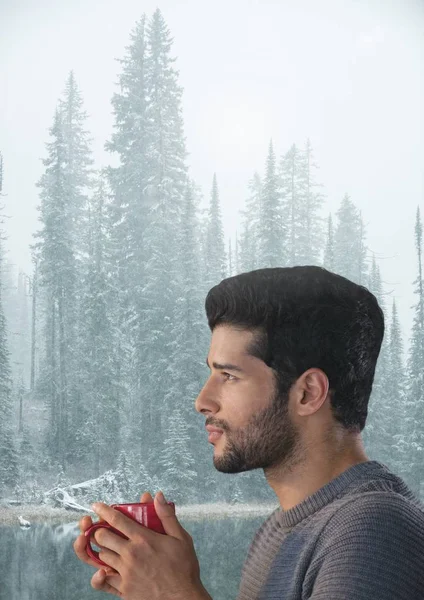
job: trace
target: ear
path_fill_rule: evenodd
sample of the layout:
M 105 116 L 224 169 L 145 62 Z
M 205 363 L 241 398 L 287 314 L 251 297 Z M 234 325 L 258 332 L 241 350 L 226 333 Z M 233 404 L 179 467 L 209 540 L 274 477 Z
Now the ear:
M 303 373 L 296 383 L 300 397 L 300 399 L 298 403 L 297 412 L 300 416 L 307 416 L 316 413 L 321 407 L 327 399 L 329 392 L 329 381 L 327 375 L 320 369 L 316 368 L 312 368 Z

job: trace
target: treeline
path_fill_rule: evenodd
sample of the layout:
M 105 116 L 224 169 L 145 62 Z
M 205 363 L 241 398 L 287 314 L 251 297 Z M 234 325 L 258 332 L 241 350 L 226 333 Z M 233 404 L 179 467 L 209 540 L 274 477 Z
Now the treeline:
M 50 483 L 57 474 L 73 482 L 89 479 L 124 464 L 131 474 L 148 473 L 168 495 L 178 502 L 273 498 L 256 472 L 229 477 L 215 471 L 204 428 L 204 417 L 194 411 L 194 401 L 208 374 L 205 362 L 210 340 L 203 305 L 208 290 L 226 276 L 257 268 L 303 264 L 321 265 L 367 287 L 376 295 L 386 315 L 386 334 L 377 369 L 364 438 L 368 454 L 394 467 L 417 492 L 424 475 L 421 455 L 424 444 L 424 378 L 424 300 L 422 266 L 422 223 L 418 208 L 415 226 L 417 265 L 413 332 L 406 366 L 403 362 L 403 342 L 396 304 L 387 298 L 377 262 L 367 248 L 363 217 L 348 195 L 343 198 L 336 214 L 323 219 L 324 195 L 316 177 L 317 169 L 310 140 L 301 149 L 293 144 L 283 156 L 277 157 L 271 141 L 263 173 L 255 173 L 250 182 L 234 248 L 225 241 L 217 176 L 213 176 L 208 210 L 201 210 L 202 192 L 189 175 L 181 105 L 182 93 L 172 52 L 172 38 L 159 9 L 148 19 L 144 16 L 134 27 L 119 76 L 119 90 L 113 97 L 114 131 L 105 146 L 120 166 L 94 167 L 88 121 L 74 73 L 70 73 L 53 118 L 39 190 L 39 227 L 32 247 L 34 270 L 29 276 L 20 273 L 17 287 L 11 278 L 2 246 L 0 333 L 0 480 L 4 494 L 20 491 L 26 485 Z

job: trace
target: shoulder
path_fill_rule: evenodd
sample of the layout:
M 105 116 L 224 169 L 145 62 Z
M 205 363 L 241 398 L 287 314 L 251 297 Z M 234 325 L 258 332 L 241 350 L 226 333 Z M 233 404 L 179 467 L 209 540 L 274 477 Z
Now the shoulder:
M 363 523 L 378 522 L 383 523 L 385 519 L 390 518 L 392 523 L 404 524 L 411 523 L 422 528 L 424 534 L 424 505 L 417 504 L 397 493 L 392 491 L 380 491 L 367 492 L 355 495 L 342 505 L 334 514 L 331 520 L 338 525 L 345 523 Z
M 319 545 L 328 546 L 328 544 L 347 543 L 351 544 L 354 539 L 358 545 L 366 544 L 370 548 L 383 544 L 409 546 L 418 544 L 424 551 L 424 506 L 413 502 L 396 492 L 382 491 L 373 491 L 356 495 L 346 500 L 333 514 L 326 524 L 321 533 Z
M 357 600 L 368 600 L 372 598 L 385 598 L 385 600 L 417 600 L 423 598 L 424 582 L 424 512 L 422 508 L 396 492 L 373 491 L 356 495 L 342 502 L 326 523 L 315 544 L 313 557 L 308 570 L 308 582 L 313 594 L 307 597 L 316 600 L 336 600 L 350 598 Z

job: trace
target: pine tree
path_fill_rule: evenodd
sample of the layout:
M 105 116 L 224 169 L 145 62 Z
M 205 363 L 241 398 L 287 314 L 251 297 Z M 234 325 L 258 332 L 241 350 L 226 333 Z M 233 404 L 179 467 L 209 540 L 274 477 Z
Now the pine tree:
M 266 165 L 266 174 L 263 182 L 260 218 L 258 230 L 258 234 L 259 246 L 257 250 L 257 268 L 278 267 L 285 265 L 287 260 L 285 251 L 286 231 L 286 226 L 282 218 L 282 210 L 278 179 L 276 168 L 276 160 L 272 142 L 271 140 L 269 147 L 268 155 Z
M 256 171 L 248 186 L 249 191 L 249 195 L 246 201 L 245 210 L 241 211 L 243 229 L 239 246 L 239 251 L 235 254 L 238 258 L 239 266 L 238 272 L 246 272 L 251 271 L 257 268 L 259 240 L 259 226 L 261 211 L 262 189 L 262 182 L 259 175 Z
M 119 500 L 114 500 L 127 503 L 131 501 L 131 494 L 134 484 L 133 466 L 125 451 L 121 451 L 118 458 L 116 480 L 119 491 Z
M 302 264 L 301 257 L 301 245 L 303 241 L 300 236 L 305 216 L 305 211 L 303 205 L 303 195 L 306 190 L 302 189 L 301 173 L 302 161 L 301 153 L 294 143 L 289 150 L 282 158 L 280 162 L 280 171 L 281 193 L 285 201 L 286 207 L 284 214 L 284 219 L 288 244 L 287 260 L 286 265 L 291 266 Z
M 156 10 L 147 28 L 147 56 L 146 63 L 147 97 L 146 115 L 148 122 L 146 155 L 147 159 L 147 184 L 145 190 L 148 201 L 148 212 L 145 216 L 144 249 L 145 262 L 141 293 L 138 297 L 135 323 L 137 339 L 135 363 L 138 368 L 137 399 L 135 403 L 138 408 L 142 427 L 141 434 L 140 457 L 149 450 L 151 456 L 150 469 L 155 470 L 156 454 L 152 451 L 154 439 L 160 432 L 166 418 L 163 412 L 164 398 L 171 383 L 166 375 L 174 338 L 174 326 L 173 319 L 175 299 L 181 296 L 178 257 L 178 239 L 181 226 L 181 216 L 187 175 L 186 154 L 181 102 L 182 90 L 178 83 L 178 72 L 174 67 L 175 59 L 171 57 L 172 38 L 160 11 Z
M 323 261 L 323 266 L 328 270 L 333 272 L 335 268 L 334 257 L 334 236 L 332 216 L 330 212 L 328 219 L 327 239 L 324 252 Z
M 136 450 L 140 462 L 150 455 L 149 468 L 154 472 L 155 453 L 153 440 L 159 437 L 164 418 L 163 411 L 164 398 L 171 384 L 166 375 L 174 337 L 173 319 L 175 299 L 181 297 L 177 241 L 181 224 L 181 216 L 187 172 L 181 101 L 182 91 L 178 83 L 178 71 L 174 68 L 175 59 L 171 57 L 172 38 L 160 11 L 156 10 L 148 25 L 144 15 L 131 35 L 131 41 L 126 57 L 122 60 L 123 70 L 119 80 L 121 92 L 114 95 L 115 131 L 110 142 L 106 146 L 108 150 L 119 154 L 120 166 L 109 170 L 109 183 L 113 194 L 109 209 L 111 228 L 110 242 L 111 262 L 111 278 L 114 282 L 113 301 L 115 318 L 114 326 L 120 333 L 116 340 L 117 353 L 120 357 L 117 376 L 121 393 L 120 403 L 130 417 L 127 435 L 135 431 L 140 442 Z
M 18 278 L 17 296 L 18 318 L 17 329 L 19 342 L 18 347 L 17 361 L 21 366 L 21 375 L 25 388 L 29 388 L 30 372 L 30 343 L 29 345 L 30 336 L 29 332 L 30 328 L 30 312 L 28 302 L 29 295 L 28 290 L 28 277 L 20 270 Z
M 228 275 L 229 277 L 233 275 L 233 253 L 232 248 L 231 239 L 229 236 L 228 245 Z
M 313 158 L 313 150 L 309 139 L 307 139 L 304 150 L 300 151 L 294 143 L 290 149 L 282 158 L 280 162 L 280 170 L 281 192 L 285 205 L 284 221 L 285 221 L 289 252 L 287 258 L 289 265 L 319 264 L 319 257 L 322 251 L 323 226 L 322 219 L 319 213 L 323 203 L 323 198 L 319 190 L 320 186 L 315 182 L 314 171 L 318 168 Z
M 323 197 L 319 190 L 320 186 L 315 182 L 314 172 L 318 167 L 314 160 L 312 147 L 309 139 L 307 139 L 304 150 L 300 156 L 300 162 L 297 173 L 299 190 L 298 189 L 299 211 L 297 222 L 297 252 L 292 257 L 296 264 L 311 265 L 318 265 L 320 256 L 322 251 L 323 227 L 322 217 L 319 214 L 323 204 Z
M 182 216 L 182 226 L 178 240 L 179 286 L 182 291 L 179 297 L 175 299 L 175 308 L 173 318 L 174 327 L 169 364 L 167 368 L 170 384 L 164 399 L 164 413 L 169 416 L 166 422 L 166 431 L 172 431 L 176 426 L 172 416 L 173 408 L 178 408 L 189 439 L 183 451 L 187 464 L 193 464 L 192 459 L 196 455 L 196 469 L 202 479 L 202 490 L 208 483 L 203 478 L 209 463 L 209 456 L 199 456 L 199 449 L 204 443 L 203 423 L 199 422 L 199 417 L 193 406 L 199 391 L 204 384 L 206 369 L 204 357 L 208 354 L 209 332 L 204 316 L 204 297 L 200 276 L 200 259 L 198 241 L 196 233 L 198 222 L 193 184 L 187 183 Z M 181 459 L 175 456 L 174 461 Z
M 82 328 L 80 334 L 81 346 L 85 360 L 81 367 L 81 374 L 84 390 L 84 409 L 86 413 L 86 426 L 80 433 L 81 452 L 80 459 L 82 465 L 87 455 L 93 458 L 92 466 L 95 477 L 104 471 L 115 467 L 121 444 L 121 413 L 118 371 L 118 358 L 116 354 L 116 341 L 117 333 L 113 325 L 112 284 L 110 277 L 108 246 L 109 242 L 109 225 L 107 209 L 107 200 L 108 194 L 104 172 L 100 172 L 94 195 L 90 203 L 88 254 L 86 261 L 84 281 L 84 296 L 82 300 L 81 317 Z
M 15 446 L 12 424 L 12 387 L 10 363 L 10 356 L 8 348 L 6 324 L 3 310 L 2 289 L 2 280 L 1 275 L 4 255 L 3 246 L 3 238 L 1 230 L 0 233 L 0 408 L 1 412 L 0 427 L 0 497 L 5 495 L 6 490 L 14 489 L 18 481 L 18 458 Z
M 411 336 L 407 367 L 408 380 L 407 385 L 407 407 L 410 418 L 407 423 L 409 427 L 407 433 L 409 441 L 410 474 L 409 481 L 411 481 L 413 472 L 414 483 L 413 487 L 417 493 L 424 493 L 419 488 L 419 482 L 424 481 L 424 468 L 422 458 L 424 447 L 424 428 L 422 424 L 422 416 L 424 412 L 424 373 L 423 369 L 424 361 L 424 295 L 422 261 L 422 253 L 423 247 L 421 214 L 418 206 L 416 215 L 415 232 L 415 243 L 417 255 L 418 273 L 414 282 L 415 288 L 414 292 L 417 299 L 414 309 L 413 331 Z
M 162 467 L 161 472 L 161 481 L 165 482 L 164 489 L 165 496 L 171 498 L 176 502 L 188 501 L 190 495 L 186 491 L 192 489 L 194 480 L 198 474 L 193 469 L 195 462 L 193 457 L 187 450 L 189 439 L 187 432 L 186 420 L 182 417 L 181 410 L 176 406 L 172 411 L 169 421 L 170 427 L 165 433 L 164 440 L 164 448 L 161 453 L 159 464 Z
M 92 169 L 93 161 L 90 147 L 91 139 L 85 128 L 87 114 L 83 108 L 83 100 L 75 79 L 73 71 L 71 71 L 66 82 L 63 98 L 59 100 L 59 107 L 62 117 L 62 127 L 66 157 L 65 162 L 65 185 L 64 189 L 70 250 L 66 276 L 62 281 L 58 301 L 59 367 L 63 384 L 63 396 L 68 414 L 65 418 L 71 431 L 67 436 L 67 449 L 65 465 L 69 463 L 80 464 L 80 458 L 78 453 L 85 438 L 84 433 L 86 429 L 86 406 L 84 400 L 84 386 L 81 378 L 82 366 L 85 360 L 85 353 L 81 354 L 79 343 L 81 336 L 77 326 L 83 294 L 82 281 L 83 264 L 87 253 L 85 242 L 87 228 L 88 194 L 92 186 Z
M 337 218 L 337 222 L 334 234 L 334 271 L 356 283 L 364 285 L 368 278 L 368 274 L 366 262 L 366 255 L 367 249 L 364 242 L 365 236 L 365 230 L 361 215 L 347 194 L 346 194 L 341 203 L 340 207 L 336 213 Z
M 44 354 L 42 358 L 42 371 L 38 384 L 39 395 L 44 395 L 49 414 L 49 425 L 47 431 L 47 444 L 51 455 L 57 454 L 66 471 L 68 463 L 73 462 L 85 424 L 85 415 L 80 378 L 80 369 L 76 326 L 81 295 L 80 281 L 81 251 L 81 237 L 85 222 L 86 194 L 90 184 L 90 173 L 92 162 L 88 146 L 88 135 L 84 128 L 86 115 L 82 110 L 82 101 L 72 71 L 66 84 L 64 99 L 60 100 L 50 132 L 52 141 L 47 144 L 48 158 L 43 161 L 46 169 L 39 183 L 41 204 L 39 208 L 40 212 L 41 230 L 36 234 L 35 257 L 39 264 L 41 296 L 44 302 Z
M 29 429 L 27 425 L 24 425 L 23 428 L 22 435 L 19 448 L 19 460 L 21 475 L 20 479 L 23 485 L 33 474 L 33 470 L 37 468 L 34 452 L 34 448 L 31 442 L 31 438 Z
M 221 212 L 219 192 L 216 173 L 214 173 L 209 208 L 206 237 L 206 248 L 205 261 L 207 269 L 205 280 L 205 291 L 218 284 L 226 277 L 226 265 L 227 261 Z
M 379 267 L 373 255 L 370 277 L 367 288 L 375 295 L 385 317 L 385 331 L 376 367 L 372 391 L 369 404 L 369 414 L 367 422 L 367 427 L 364 433 L 364 441 L 373 451 L 374 455 L 384 462 L 388 451 L 392 444 L 393 437 L 392 417 L 398 398 L 393 397 L 392 390 L 389 384 L 390 356 L 390 343 L 387 322 L 388 324 L 382 281 Z
M 119 60 L 122 70 L 118 82 L 121 92 L 113 94 L 112 103 L 115 120 L 113 136 L 105 145 L 106 150 L 119 155 L 119 166 L 108 168 L 108 182 L 111 189 L 111 200 L 107 207 L 110 225 L 110 276 L 114 286 L 110 297 L 115 317 L 113 323 L 117 334 L 116 345 L 118 361 L 117 368 L 117 381 L 120 405 L 127 407 L 131 422 L 139 424 L 139 418 L 135 413 L 141 411 L 139 407 L 145 361 L 141 346 L 144 334 L 142 322 L 143 300 L 143 289 L 147 256 L 145 246 L 145 232 L 149 225 L 148 214 L 150 207 L 150 200 L 146 190 L 149 182 L 148 154 L 150 141 L 147 110 L 148 98 L 148 77 L 146 27 L 146 18 L 144 14 L 130 34 L 130 42 L 125 57 Z
M 391 459 L 392 468 L 403 476 L 407 474 L 409 470 L 408 466 L 410 461 L 408 443 L 408 431 L 411 430 L 413 415 L 408 415 L 406 403 L 406 376 L 403 361 L 403 343 L 401 329 L 399 321 L 396 303 L 393 298 L 391 321 L 389 335 L 389 367 L 387 377 L 387 388 L 391 390 L 391 397 L 393 400 L 390 412 L 391 420 L 390 424 L 392 432 L 392 443 L 393 455 Z
M 239 248 L 238 235 L 238 231 L 236 230 L 235 246 L 234 259 L 234 264 L 235 274 L 236 274 L 240 273 L 239 264 Z

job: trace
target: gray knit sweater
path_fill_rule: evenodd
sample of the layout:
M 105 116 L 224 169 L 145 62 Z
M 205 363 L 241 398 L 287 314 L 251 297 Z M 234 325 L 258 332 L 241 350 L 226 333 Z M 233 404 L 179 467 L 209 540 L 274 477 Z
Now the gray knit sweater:
M 389 470 L 387 466 L 377 461 L 368 461 L 351 467 L 296 506 L 286 511 L 279 508 L 274 511 L 256 532 L 242 570 L 242 576 L 237 600 L 424 600 L 424 506 L 400 478 Z

